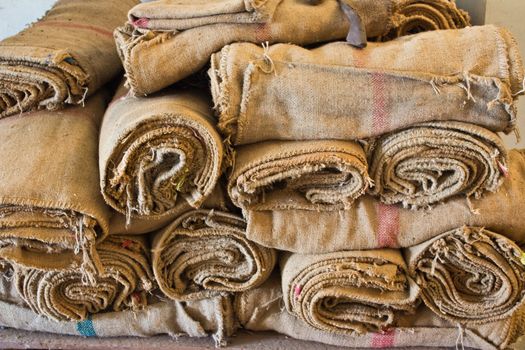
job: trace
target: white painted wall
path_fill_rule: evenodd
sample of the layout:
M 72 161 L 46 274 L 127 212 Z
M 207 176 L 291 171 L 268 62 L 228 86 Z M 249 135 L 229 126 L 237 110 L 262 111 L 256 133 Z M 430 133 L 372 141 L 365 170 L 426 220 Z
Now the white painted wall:
M 520 44 L 523 58 L 525 55 L 525 0 L 457 0 L 457 3 L 468 8 L 482 7 L 486 1 L 487 7 L 485 17 L 486 23 L 491 23 L 505 26 L 511 30 Z M 0 30 L 0 39 L 15 34 L 26 25 L 37 19 L 44 14 L 46 10 L 50 8 L 55 0 L 0 0 Z M 511 147 L 520 147 L 525 148 L 525 97 L 521 97 L 519 105 L 519 112 L 520 128 L 524 137 L 520 144 L 516 144 L 514 135 L 505 137 L 507 144 Z M 483 13 L 475 13 L 475 19 L 483 18 Z

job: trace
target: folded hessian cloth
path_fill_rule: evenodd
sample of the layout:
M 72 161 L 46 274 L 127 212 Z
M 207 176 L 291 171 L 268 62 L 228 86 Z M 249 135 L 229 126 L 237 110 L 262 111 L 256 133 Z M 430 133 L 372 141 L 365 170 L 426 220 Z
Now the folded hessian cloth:
M 87 100 L 85 107 L 69 107 L 59 111 L 39 111 L 0 120 L 0 197 L 0 258 L 22 266 L 44 270 L 82 269 L 89 276 L 103 271 L 94 244 L 103 240 L 108 233 L 110 213 L 100 193 L 97 163 L 99 129 L 106 104 L 105 95 L 102 91 Z
M 245 237 L 246 222 L 236 215 L 221 211 L 213 210 L 196 210 L 185 213 L 164 229 L 158 232 L 155 236 L 152 249 L 152 262 L 155 278 L 162 292 L 170 298 L 179 301 L 202 299 L 219 295 L 224 295 L 230 292 L 240 292 L 256 287 L 264 282 L 270 275 L 276 262 L 276 252 L 252 242 Z
M 415 210 L 405 209 L 400 205 L 389 205 L 382 203 L 372 196 L 366 195 L 359 197 L 350 208 L 345 210 L 311 212 L 311 210 L 279 208 L 276 203 L 266 202 L 274 205 L 270 208 L 247 208 L 243 212 L 247 222 L 246 238 L 265 246 L 300 253 L 324 253 L 345 250 L 409 247 L 416 245 L 448 231 L 465 225 L 483 227 L 506 236 L 519 244 L 525 244 L 525 222 L 522 218 L 522 214 L 525 210 L 525 201 L 523 188 L 525 188 L 525 150 L 511 150 L 508 154 L 508 167 L 502 170 L 505 176 L 503 183 L 496 193 L 487 192 L 482 198 L 469 200 L 462 197 L 451 198 L 444 203 L 437 204 L 427 210 Z M 313 220 L 306 220 L 310 214 Z
M 314 328 L 332 333 L 349 334 L 360 334 L 387 329 L 395 324 L 400 314 L 414 313 L 419 302 L 419 288 L 409 276 L 400 250 L 384 249 L 369 251 L 353 251 L 314 255 L 289 254 L 281 256 L 281 267 L 284 302 L 288 311 Z
M 128 222 L 132 218 L 158 220 L 176 213 L 181 213 L 180 209 L 186 201 L 190 207 L 198 208 L 213 190 L 222 171 L 223 149 L 222 140 L 216 130 L 211 108 L 211 103 L 204 93 L 190 89 L 173 89 L 148 98 L 125 97 L 127 90 L 121 86 L 105 115 L 101 130 L 99 160 L 102 193 L 107 203 L 118 212 L 127 216 Z
M 160 90 L 198 71 L 208 63 L 211 55 L 232 42 L 272 43 L 283 42 L 304 45 L 344 39 L 349 31 L 348 40 L 357 45 L 366 44 L 366 38 L 390 39 L 397 36 L 425 30 L 456 28 L 468 25 L 469 19 L 465 12 L 457 9 L 454 3 L 446 0 L 423 1 L 405 0 L 350 0 L 346 1 L 328 0 L 317 1 L 279 0 L 225 0 L 185 1 L 164 0 L 139 4 L 130 11 L 128 24 L 115 30 L 117 46 L 126 71 L 127 81 L 133 95 L 146 95 Z
M 443 234 L 419 245 L 405 250 L 410 273 L 421 287 L 423 300 L 428 307 L 440 316 L 454 323 L 465 325 L 487 323 L 507 318 L 523 305 L 525 298 L 525 266 L 522 261 L 524 253 L 514 242 L 503 236 L 481 228 L 463 227 Z
M 139 309 L 147 303 L 146 292 L 152 290 L 154 286 L 148 250 L 144 238 L 120 236 L 110 236 L 96 247 L 105 270 L 103 274 L 98 275 L 93 282 L 86 281 L 82 272 L 78 270 L 61 271 L 15 268 L 15 283 L 20 295 L 35 313 L 46 316 L 56 321 L 77 320 L 84 320 L 91 314 L 95 314 L 105 310 L 120 311 L 124 309 Z
M 353 142 L 330 140 L 313 141 L 265 142 L 236 148 L 234 166 L 229 178 L 228 191 L 233 203 L 244 210 L 301 209 L 312 212 L 305 215 L 304 220 L 314 223 L 316 211 L 332 211 L 350 208 L 355 200 L 363 194 L 369 185 L 366 156 L 362 146 Z
M 492 131 L 513 131 L 516 121 L 516 99 L 523 91 L 524 72 L 519 50 L 515 41 L 507 30 L 491 25 L 452 30 L 434 31 L 404 37 L 384 43 L 372 43 L 364 49 L 357 49 L 343 42 L 331 43 L 311 49 L 289 44 L 278 44 L 265 48 L 249 43 L 230 44 L 212 56 L 209 72 L 214 102 L 219 116 L 219 128 L 237 145 L 253 143 L 267 140 L 360 139 L 372 137 L 415 124 L 430 121 L 456 120 L 480 125 Z
M 386 204 L 402 203 L 405 208 L 424 208 L 457 195 L 478 198 L 486 191 L 495 192 L 502 184 L 508 167 L 507 152 L 502 139 L 495 133 L 476 125 L 459 122 L 430 122 L 417 125 L 382 136 L 370 143 L 368 152 L 370 167 L 369 171 L 374 185 L 370 192 L 379 196 L 382 202 Z
M 36 109 L 47 109 L 54 110 L 66 104 L 76 104 L 83 103 L 87 95 L 91 95 L 120 72 L 121 65 L 112 34 L 114 29 L 125 20 L 127 11 L 139 2 L 136 0 L 109 0 L 102 3 L 97 0 L 59 0 L 45 16 L 19 33 L 0 42 L 0 118 Z
M 250 331 L 275 331 L 297 339 L 317 342 L 339 346 L 361 348 L 408 348 L 412 347 L 453 348 L 462 346 L 479 349 L 496 350 L 506 349 L 518 339 L 525 330 L 525 308 L 522 308 L 506 319 L 481 325 L 458 326 L 458 324 L 447 321 L 439 317 L 422 304 L 415 314 L 404 314 L 399 317 L 395 326 L 383 330 L 379 332 L 371 332 L 364 334 L 343 334 L 320 330 L 311 326 L 287 311 L 284 305 L 281 283 L 281 279 L 275 275 L 260 287 L 249 291 L 237 294 L 234 302 L 235 312 L 242 327 Z

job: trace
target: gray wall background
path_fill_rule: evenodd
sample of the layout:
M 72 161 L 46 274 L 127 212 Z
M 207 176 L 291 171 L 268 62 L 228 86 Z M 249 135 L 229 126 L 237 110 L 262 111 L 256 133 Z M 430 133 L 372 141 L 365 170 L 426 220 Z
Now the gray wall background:
M 525 0 L 456 0 L 459 6 L 469 10 L 472 14 L 475 23 L 483 22 L 496 24 L 504 26 L 511 30 L 520 44 L 522 55 L 525 58 Z M 53 4 L 55 0 L 0 0 L 0 31 L 0 39 L 15 34 L 25 26 L 43 15 Z M 525 148 L 525 114 L 525 97 L 522 96 L 519 105 L 519 112 L 518 119 L 523 136 L 523 140 L 517 145 L 515 135 L 510 135 L 505 137 L 508 146 Z

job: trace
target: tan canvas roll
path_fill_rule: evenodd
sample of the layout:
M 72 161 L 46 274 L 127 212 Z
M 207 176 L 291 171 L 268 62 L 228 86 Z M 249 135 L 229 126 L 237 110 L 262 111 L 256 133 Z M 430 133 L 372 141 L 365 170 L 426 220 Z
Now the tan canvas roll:
M 153 278 L 150 266 L 148 250 L 144 243 L 144 239 L 121 236 L 110 236 L 96 247 L 105 270 L 104 274 L 97 276 L 93 282 L 86 281 L 82 272 L 78 270 L 62 271 L 46 271 L 20 268 L 15 270 L 15 281 L 18 292 L 35 313 L 45 316 L 56 321 L 75 320 L 85 320 L 89 314 L 94 314 L 106 310 L 120 311 L 127 308 L 139 309 L 146 304 L 146 292 L 154 289 Z
M 265 206 L 275 205 L 272 209 L 245 209 L 244 213 L 247 223 L 246 237 L 264 246 L 300 253 L 324 253 L 344 250 L 408 247 L 416 245 L 450 230 L 465 225 L 483 227 L 503 235 L 521 244 L 525 244 L 525 222 L 522 218 L 522 214 L 525 210 L 525 202 L 523 188 L 525 188 L 525 150 L 510 150 L 508 160 L 508 167 L 505 171 L 506 176 L 499 190 L 494 193 L 486 193 L 482 198 L 469 201 L 462 197 L 452 198 L 427 210 L 408 210 L 399 205 L 387 205 L 368 195 L 358 198 L 350 209 L 335 211 L 320 211 L 313 214 L 309 210 L 295 209 L 278 209 L 277 202 L 272 203 L 267 200 Z M 316 220 L 308 220 L 313 215 Z
M 514 242 L 500 235 L 481 228 L 463 227 L 446 233 L 412 248 L 406 250 L 408 264 L 410 272 L 422 288 L 422 298 L 427 306 L 440 316 L 455 323 L 466 324 L 476 324 L 487 323 L 507 318 L 523 305 L 525 298 L 525 266 L 522 261 L 523 252 Z
M 364 334 L 371 331 L 379 331 L 395 325 L 400 314 L 414 312 L 419 302 L 419 288 L 409 276 L 400 250 L 353 251 L 314 255 L 288 254 L 281 258 L 282 285 L 284 302 L 288 311 L 314 328 L 332 333 L 347 334 Z
M 330 43 L 313 49 L 306 49 L 295 45 L 279 44 L 264 48 L 250 43 L 238 43 L 227 46 L 212 56 L 209 72 L 214 102 L 218 109 L 220 129 L 237 145 L 253 143 L 268 140 L 359 139 L 372 137 L 422 122 L 452 120 L 476 124 L 493 131 L 512 131 L 516 121 L 516 108 L 515 101 L 523 86 L 524 72 L 517 44 L 507 30 L 491 25 L 454 30 L 434 31 L 406 37 L 384 43 L 372 43 L 363 49 L 357 49 L 343 42 Z
M 350 207 L 356 198 L 362 195 L 369 185 L 366 157 L 363 148 L 356 143 L 352 142 L 323 140 L 322 141 L 288 142 L 267 142 L 236 148 L 235 160 L 228 187 L 228 191 L 234 204 L 244 209 L 253 210 L 290 209 L 312 210 L 311 220 L 315 221 L 315 212 L 319 210 L 338 210 Z
M 290 0 L 225 0 L 183 1 L 163 0 L 138 5 L 130 11 L 128 24 L 116 30 L 115 35 L 120 55 L 123 61 L 131 92 L 136 95 L 146 95 L 162 89 L 196 72 L 207 64 L 212 53 L 219 51 L 223 46 L 236 42 L 270 43 L 287 42 L 303 45 L 343 39 L 350 31 L 349 39 L 356 37 L 366 43 L 366 37 L 389 39 L 398 35 L 425 30 L 463 27 L 469 23 L 468 16 L 448 0 L 421 1 L 405 0 L 350 0 L 344 1 L 330 0 L 312 1 Z M 175 63 L 170 57 L 177 57 Z
M 420 32 L 425 31 L 444 29 L 455 29 L 470 26 L 470 17 L 468 13 L 462 10 L 457 8 L 455 0 L 438 1 L 432 0 L 406 0 L 402 1 L 398 1 L 395 5 L 393 20 L 393 25 L 389 33 L 380 38 L 382 41 Z
M 101 131 L 99 155 L 99 160 L 102 192 L 107 203 L 128 218 L 158 220 L 183 212 L 187 205 L 198 208 L 213 190 L 222 171 L 223 148 L 221 139 L 215 128 L 209 98 L 198 90 L 186 89 L 172 90 L 147 98 L 137 98 L 125 97 L 127 90 L 121 87 L 105 115 Z
M 246 239 L 245 234 L 245 221 L 236 215 L 225 212 L 213 210 L 195 210 L 183 214 L 167 227 L 156 234 L 153 245 L 153 269 L 156 280 L 162 292 L 171 299 L 180 301 L 201 299 L 218 295 L 224 295 L 228 292 L 238 292 L 253 288 L 263 283 L 268 277 L 272 271 L 276 261 L 276 254 L 274 250 L 262 247 Z
M 508 167 L 506 150 L 502 140 L 497 134 L 476 125 L 458 122 L 432 122 L 417 125 L 379 137 L 372 145 L 369 156 L 370 162 L 370 175 L 374 184 L 370 193 L 379 196 L 382 202 L 388 204 L 402 203 L 404 207 L 416 209 L 423 208 L 459 194 L 469 197 L 480 198 L 485 191 L 495 192 L 502 183 Z
M 472 325 L 461 327 L 439 317 L 422 304 L 414 315 L 406 314 L 399 317 L 397 325 L 379 332 L 371 332 L 364 334 L 342 334 L 316 329 L 285 310 L 281 285 L 281 279 L 277 276 L 273 276 L 267 282 L 260 287 L 237 295 L 234 303 L 235 311 L 241 325 L 246 329 L 252 331 L 277 331 L 293 338 L 346 347 L 365 348 L 409 348 L 413 347 L 430 348 L 469 348 L 493 350 L 498 349 L 508 349 L 525 330 L 524 325 L 525 308 L 521 309 L 506 319 L 482 325 Z
M 126 12 L 139 0 L 109 0 L 102 3 L 98 0 L 59 0 L 45 16 L 21 32 L 0 42 L 0 118 L 36 109 L 56 109 L 66 104 L 78 104 L 120 72 L 121 66 L 112 35 L 113 30 L 125 20 Z
M 81 268 L 87 275 L 103 271 L 94 246 L 107 235 L 110 215 L 99 190 L 99 176 L 97 168 L 98 138 L 100 123 L 106 106 L 105 93 L 100 92 L 87 101 L 85 107 L 72 107 L 59 111 L 40 111 L 21 116 L 14 116 L 0 121 L 0 200 L 0 259 L 5 259 L 16 265 L 45 270 L 76 269 Z

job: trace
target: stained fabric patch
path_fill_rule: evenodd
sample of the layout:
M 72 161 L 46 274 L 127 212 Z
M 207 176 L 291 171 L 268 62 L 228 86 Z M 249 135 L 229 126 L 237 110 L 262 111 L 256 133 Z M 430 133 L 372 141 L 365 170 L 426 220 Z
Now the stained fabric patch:
M 80 335 L 87 337 L 93 337 L 97 336 L 96 332 L 95 331 L 91 317 L 92 316 L 88 316 L 88 319 L 77 323 L 77 331 L 78 331 Z

